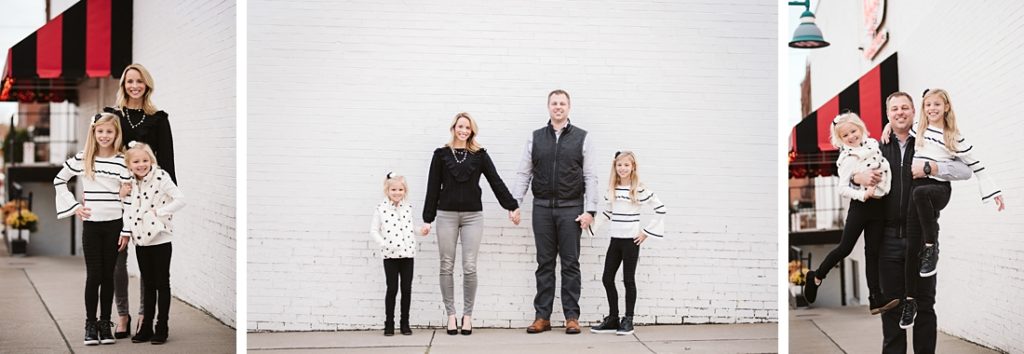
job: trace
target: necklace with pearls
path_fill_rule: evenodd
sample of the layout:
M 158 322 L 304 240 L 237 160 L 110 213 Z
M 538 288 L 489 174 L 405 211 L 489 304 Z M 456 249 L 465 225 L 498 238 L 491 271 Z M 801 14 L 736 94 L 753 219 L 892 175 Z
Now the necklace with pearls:
M 451 148 L 452 153 L 454 158 L 456 162 L 460 164 L 465 161 L 468 157 L 468 150 L 465 150 L 461 151 L 462 159 L 461 157 L 461 161 L 459 157 L 459 152 L 457 152 L 455 148 Z
M 138 123 L 133 123 L 131 118 L 129 114 L 128 113 L 129 111 L 127 107 L 122 107 L 123 113 L 131 128 L 134 129 L 142 125 L 145 120 L 146 116 L 145 112 L 143 110 L 142 114 L 142 118 L 139 121 Z

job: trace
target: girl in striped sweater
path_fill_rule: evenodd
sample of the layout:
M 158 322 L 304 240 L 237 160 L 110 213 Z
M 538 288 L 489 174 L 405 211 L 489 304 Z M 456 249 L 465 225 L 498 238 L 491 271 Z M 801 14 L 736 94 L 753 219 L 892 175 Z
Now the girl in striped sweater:
M 602 281 L 608 297 L 610 313 L 600 324 L 591 328 L 592 333 L 615 333 L 619 335 L 625 335 L 634 333 L 633 320 L 634 310 L 637 294 L 635 279 L 635 274 L 641 244 L 650 236 L 661 238 L 664 234 L 664 216 L 667 211 L 666 207 L 651 190 L 640 183 L 636 158 L 631 151 L 616 152 L 612 167 L 608 191 L 605 197 L 606 207 L 595 219 L 597 228 L 608 223 L 608 234 L 611 238 L 605 261 L 605 266 Z M 625 316 L 620 320 L 618 316 L 618 295 L 614 281 L 621 263 L 623 267 L 623 279 L 626 291 L 626 307 Z M 644 227 L 640 228 L 640 213 L 642 204 L 653 207 L 656 216 Z
M 939 252 L 937 242 L 939 227 L 937 220 L 940 212 L 950 201 L 951 189 L 950 182 L 934 175 L 937 170 L 935 162 L 951 161 L 958 158 L 972 168 L 978 179 L 981 198 L 984 204 L 995 200 L 998 212 L 1005 208 L 1002 193 L 977 157 L 975 148 L 963 137 L 958 128 L 948 91 L 940 89 L 925 90 L 920 119 L 912 127 L 910 133 L 915 136 L 915 149 L 914 160 L 924 161 L 924 173 L 927 178 L 914 178 L 907 217 L 906 299 L 900 324 L 902 328 L 912 328 L 916 314 L 916 304 L 915 300 L 918 278 L 935 276 Z
M 83 220 L 82 243 L 87 275 L 85 289 L 86 319 L 84 345 L 113 344 L 115 339 L 111 331 L 112 324 L 110 320 L 114 291 L 114 267 L 118 252 L 127 246 L 127 239 L 118 238 L 122 225 L 122 206 L 120 198 L 126 193 L 131 178 L 120 150 L 122 145 L 119 118 L 114 114 L 102 113 L 93 117 L 87 136 L 84 150 L 67 160 L 53 181 L 56 193 L 55 205 L 58 219 L 76 215 Z M 66 184 L 74 177 L 78 177 L 84 192 L 83 201 L 79 203 Z M 97 319 L 97 306 L 101 314 Z

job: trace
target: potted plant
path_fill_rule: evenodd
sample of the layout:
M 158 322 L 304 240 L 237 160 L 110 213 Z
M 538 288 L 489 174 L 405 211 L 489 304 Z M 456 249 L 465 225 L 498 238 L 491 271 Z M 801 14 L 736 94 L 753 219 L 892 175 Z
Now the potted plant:
M 8 236 L 11 241 L 11 254 L 22 254 L 26 253 L 27 245 L 30 240 L 31 233 L 37 230 L 38 223 L 39 219 L 37 215 L 25 208 L 18 208 L 16 210 L 6 213 L 5 223 L 9 229 Z M 15 202 L 15 207 L 19 206 Z

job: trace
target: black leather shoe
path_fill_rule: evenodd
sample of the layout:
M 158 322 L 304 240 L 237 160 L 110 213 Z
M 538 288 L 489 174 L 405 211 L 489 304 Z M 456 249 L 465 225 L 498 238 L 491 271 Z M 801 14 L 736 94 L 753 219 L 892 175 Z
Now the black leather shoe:
M 459 327 L 457 321 L 453 320 L 449 322 L 449 327 L 446 328 L 446 333 L 449 335 L 457 335 L 459 332 Z M 456 328 L 451 328 L 450 326 L 454 321 Z
M 120 332 L 115 332 L 113 336 L 117 339 L 123 339 L 128 338 L 131 334 L 131 317 L 132 316 L 128 315 L 128 321 L 124 331 Z
M 615 333 L 618 335 L 626 335 L 633 334 L 634 332 L 633 320 L 633 316 L 624 316 L 619 323 L 619 328 Z
M 464 317 L 463 316 L 462 321 L 460 328 L 461 328 L 460 331 L 461 335 L 471 335 L 472 333 L 472 329 L 465 329 L 466 323 L 466 318 Z
M 937 245 L 930 246 L 924 246 L 920 254 L 920 264 L 919 277 L 929 277 L 934 276 L 937 272 L 937 263 L 939 259 L 939 250 Z
M 619 328 L 619 319 L 617 315 L 605 317 L 599 325 L 590 327 L 590 331 L 593 333 L 615 333 Z
M 815 281 L 816 275 L 816 271 L 808 271 L 805 276 L 805 282 L 803 292 L 803 294 L 808 303 L 812 303 L 816 300 L 817 290 L 819 286 Z
M 915 299 L 907 299 L 904 300 L 902 316 L 899 324 L 902 329 L 907 329 L 913 327 L 917 312 L 917 305 Z

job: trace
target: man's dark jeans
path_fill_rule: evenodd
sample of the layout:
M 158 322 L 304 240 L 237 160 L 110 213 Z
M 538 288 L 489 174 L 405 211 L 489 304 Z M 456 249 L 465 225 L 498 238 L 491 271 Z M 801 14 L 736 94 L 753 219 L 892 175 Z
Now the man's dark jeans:
M 907 238 L 898 238 L 899 229 L 887 227 L 880 245 L 879 254 L 879 278 L 883 294 L 890 298 L 900 298 L 904 295 L 905 287 L 905 279 L 904 272 L 906 264 L 905 257 Z M 936 289 L 936 276 L 919 279 L 917 300 L 918 312 L 913 329 L 913 346 L 915 354 L 934 353 L 936 348 L 937 322 L 934 309 Z M 883 327 L 883 354 L 905 354 L 907 350 L 907 331 L 900 328 L 901 307 L 897 307 L 881 315 Z

